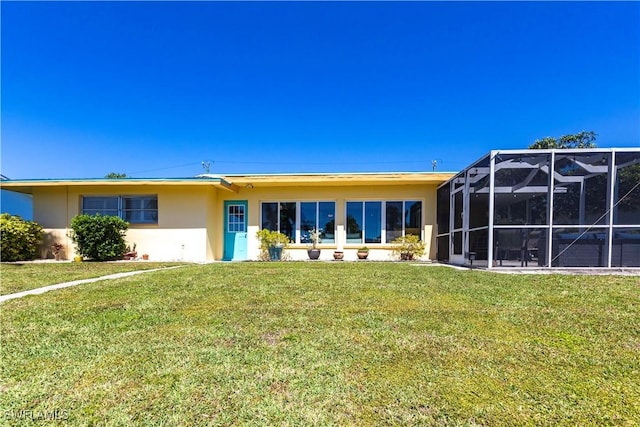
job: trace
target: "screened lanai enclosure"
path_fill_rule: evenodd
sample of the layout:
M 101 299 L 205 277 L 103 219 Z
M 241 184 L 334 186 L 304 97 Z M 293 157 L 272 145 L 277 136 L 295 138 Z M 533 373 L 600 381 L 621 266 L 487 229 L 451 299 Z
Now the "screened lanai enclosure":
M 489 267 L 640 267 L 640 148 L 627 149 L 578 149 L 493 151 L 461 172 L 438 188 L 437 219 L 437 255 L 439 260 L 459 264 Z

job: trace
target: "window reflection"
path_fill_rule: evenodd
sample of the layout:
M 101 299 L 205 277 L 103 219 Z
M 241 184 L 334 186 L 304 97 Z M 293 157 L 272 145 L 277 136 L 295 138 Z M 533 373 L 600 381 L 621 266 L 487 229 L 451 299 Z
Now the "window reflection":
M 278 203 L 262 203 L 262 222 L 261 229 L 267 229 L 271 231 L 278 231 Z
M 362 243 L 363 217 L 363 202 L 347 202 L 347 222 L 346 226 L 347 230 L 346 243 Z
M 261 205 L 262 219 L 261 220 L 262 228 L 280 232 L 286 235 L 294 242 L 296 242 L 296 233 L 299 232 L 299 243 L 312 243 L 311 235 L 311 231 L 315 229 L 320 233 L 320 243 L 335 243 L 335 202 L 263 202 Z M 299 209 L 299 221 L 296 215 Z
M 381 243 L 382 239 L 382 227 L 381 223 L 382 217 L 382 206 L 381 202 L 365 202 L 365 243 Z
M 320 230 L 321 234 L 322 241 L 325 243 L 335 243 L 335 202 L 319 202 L 318 207 L 319 214 L 318 223 L 318 229 Z
M 403 228 L 403 202 L 386 202 L 386 236 L 388 243 L 401 236 L 402 236 Z

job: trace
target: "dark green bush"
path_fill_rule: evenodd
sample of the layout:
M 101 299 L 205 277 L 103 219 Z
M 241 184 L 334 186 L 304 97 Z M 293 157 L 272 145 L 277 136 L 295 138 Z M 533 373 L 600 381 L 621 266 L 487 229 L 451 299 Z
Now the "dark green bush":
M 125 235 L 128 228 L 128 223 L 116 216 L 86 215 L 82 214 L 77 216 L 72 219 L 71 224 L 72 231 L 71 238 L 77 246 L 77 253 L 92 260 L 99 261 L 105 261 L 121 259 L 126 251 Z
M 5 213 L 0 215 L 0 259 L 5 262 L 32 260 L 37 257 L 39 244 L 42 240 L 44 232 L 41 226 L 35 222 L 22 219 L 20 216 L 15 216 Z

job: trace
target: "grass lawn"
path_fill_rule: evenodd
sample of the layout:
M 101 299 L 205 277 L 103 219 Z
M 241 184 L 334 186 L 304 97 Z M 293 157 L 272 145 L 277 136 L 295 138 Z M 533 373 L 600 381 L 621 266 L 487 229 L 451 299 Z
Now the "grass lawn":
M 85 262 L 79 263 L 60 262 L 56 263 L 0 263 L 0 295 L 5 295 L 55 284 L 82 279 L 93 278 L 116 273 L 151 269 L 174 265 L 179 263 L 131 262 Z
M 640 282 L 639 277 L 542 275 L 505 275 L 482 272 L 463 272 L 443 267 L 417 267 L 402 263 L 358 263 L 290 262 L 199 265 L 79 286 L 1 304 L 0 394 L 1 424 L 40 424 L 44 418 L 63 418 L 66 425 L 337 425 L 640 425 Z

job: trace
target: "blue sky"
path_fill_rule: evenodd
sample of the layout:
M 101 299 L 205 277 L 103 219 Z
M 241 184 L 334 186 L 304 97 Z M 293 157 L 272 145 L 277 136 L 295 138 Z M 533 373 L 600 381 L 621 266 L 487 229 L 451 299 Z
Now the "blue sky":
M 192 176 L 203 172 L 201 161 L 212 161 L 211 173 L 430 171 L 432 160 L 437 160 L 439 171 L 457 171 L 492 149 L 525 148 L 537 138 L 594 130 L 602 147 L 640 147 L 640 3 L 548 2 L 404 2 L 327 2 L 192 2 L 1 2 L 2 173 L 14 179 L 102 177 L 113 170 L 137 177 Z

